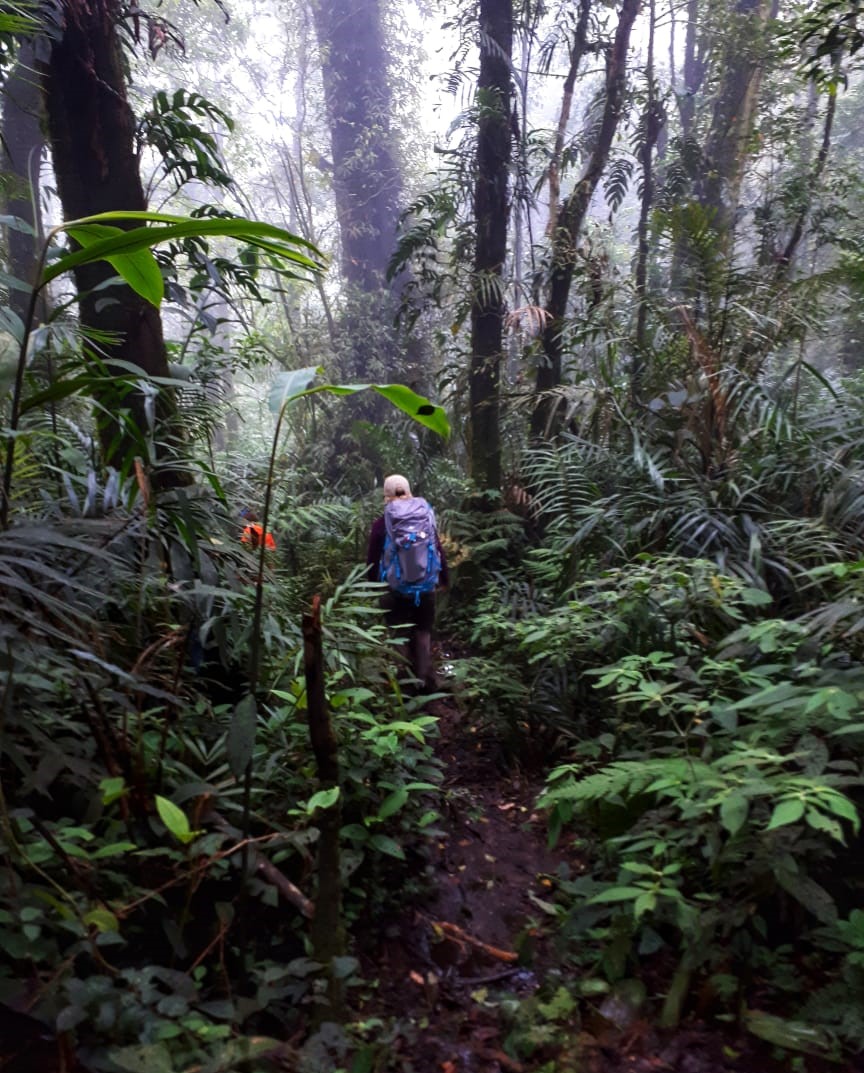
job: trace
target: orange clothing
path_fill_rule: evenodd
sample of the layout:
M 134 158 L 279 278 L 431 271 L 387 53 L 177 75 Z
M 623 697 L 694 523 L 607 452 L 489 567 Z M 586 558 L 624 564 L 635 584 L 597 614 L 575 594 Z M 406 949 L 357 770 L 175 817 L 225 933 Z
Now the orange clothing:
M 241 541 L 256 548 L 261 546 L 262 537 L 264 541 L 264 545 L 267 550 L 276 550 L 276 543 L 274 538 L 270 532 L 265 533 L 261 524 L 257 523 L 249 523 L 244 529 L 241 536 Z

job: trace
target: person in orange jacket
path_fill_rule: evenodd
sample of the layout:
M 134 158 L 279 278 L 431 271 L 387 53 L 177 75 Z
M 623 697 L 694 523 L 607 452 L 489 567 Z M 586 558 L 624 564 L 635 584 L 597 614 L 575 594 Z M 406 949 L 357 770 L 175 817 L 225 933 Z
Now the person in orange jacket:
M 264 531 L 263 527 L 258 521 L 257 514 L 245 507 L 240 513 L 245 523 L 241 536 L 241 542 L 255 548 L 260 547 L 263 538 L 265 550 L 276 550 L 276 543 L 272 533 Z

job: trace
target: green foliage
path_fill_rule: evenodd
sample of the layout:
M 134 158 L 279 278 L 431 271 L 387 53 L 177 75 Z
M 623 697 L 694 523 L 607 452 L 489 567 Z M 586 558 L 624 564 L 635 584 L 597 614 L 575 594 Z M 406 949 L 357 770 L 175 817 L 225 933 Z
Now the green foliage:
M 184 184 L 195 180 L 228 189 L 233 182 L 222 161 L 216 136 L 201 124 L 220 127 L 229 133 L 233 130 L 234 123 L 223 110 L 197 93 L 179 89 L 170 96 L 162 90 L 154 94 L 151 107 L 139 120 L 139 137 L 161 155 L 165 172 L 173 181 L 176 193 Z

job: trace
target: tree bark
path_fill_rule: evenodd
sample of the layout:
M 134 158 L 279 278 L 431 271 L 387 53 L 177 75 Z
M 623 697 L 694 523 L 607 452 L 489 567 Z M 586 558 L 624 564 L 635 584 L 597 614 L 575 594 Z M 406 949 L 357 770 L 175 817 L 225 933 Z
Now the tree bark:
M 565 78 L 555 140 L 548 170 L 549 196 L 549 217 L 547 227 L 547 235 L 554 236 L 558 217 L 560 193 L 560 171 L 566 134 L 570 120 L 575 82 L 581 63 L 587 49 L 587 35 L 589 19 L 591 11 L 591 0 L 580 0 L 579 16 L 570 52 L 568 73 Z
M 4 87 L 2 138 L 2 168 L 14 176 L 14 185 L 6 200 L 5 212 L 22 220 L 34 230 L 32 235 L 11 227 L 7 227 L 7 246 L 10 275 L 28 286 L 35 284 L 35 273 L 42 232 L 39 175 L 44 142 L 42 127 L 43 106 L 38 74 L 35 69 L 33 42 L 26 40 L 21 43 L 15 64 Z M 10 288 L 9 306 L 22 320 L 26 313 L 29 297 L 24 289 Z M 44 292 L 37 315 L 40 321 L 44 320 Z
M 725 249 L 729 249 L 746 163 L 753 153 L 748 147 L 753 131 L 759 95 L 764 69 L 764 30 L 774 0 L 738 0 L 726 29 L 726 40 L 721 59 L 722 80 L 715 100 L 709 135 L 705 146 L 703 166 L 701 170 L 701 202 L 713 215 L 712 222 Z
M 393 106 L 379 0 L 318 0 L 313 9 L 321 57 L 324 92 L 331 139 L 334 190 L 341 242 L 341 267 L 345 280 L 368 292 L 384 284 L 402 198 L 402 178 L 394 148 L 394 138 L 390 122 Z
M 310 935 L 315 959 L 322 964 L 327 981 L 327 1008 L 319 1011 L 320 1020 L 340 1020 L 344 1012 L 344 990 L 341 975 L 334 970 L 333 959 L 343 955 L 345 946 L 342 912 L 342 892 L 340 854 L 341 804 L 338 798 L 331 806 L 315 810 L 314 821 L 319 830 L 318 847 L 318 887 Z M 315 596 L 310 611 L 303 615 L 302 626 L 308 725 L 320 785 L 323 790 L 339 786 L 338 746 L 332 727 L 326 702 L 320 596 Z
M 635 283 L 637 298 L 637 316 L 634 360 L 631 378 L 631 393 L 635 402 L 639 399 L 644 371 L 649 349 L 648 332 L 648 276 L 649 246 L 649 217 L 654 199 L 654 169 L 653 154 L 665 121 L 662 105 L 657 99 L 654 72 L 654 47 L 656 20 L 656 0 L 649 0 L 649 26 L 647 58 L 645 75 L 647 86 L 643 123 L 642 139 L 638 152 L 642 176 L 642 188 L 639 217 L 637 228 L 637 250 L 635 276 Z
M 470 450 L 472 479 L 478 491 L 501 490 L 500 401 L 500 375 L 503 356 L 503 322 L 505 307 L 503 273 L 506 256 L 509 212 L 508 180 L 511 155 L 511 63 L 513 36 L 513 0 L 480 0 L 481 49 L 477 99 L 480 112 L 477 143 L 477 163 L 474 193 L 475 234 L 474 285 L 471 314 L 470 416 L 471 423 Z
M 333 188 L 340 240 L 340 263 L 346 295 L 338 326 L 337 373 L 348 378 L 382 382 L 404 374 L 403 361 L 392 325 L 395 317 L 400 279 L 388 284 L 387 271 L 394 249 L 403 196 L 403 179 L 391 122 L 394 106 L 380 0 L 314 0 L 313 9 L 331 145 Z M 385 410 L 378 396 L 361 402 L 357 409 L 382 420 Z
M 593 195 L 602 176 L 622 113 L 626 83 L 626 61 L 632 27 L 640 5 L 639 0 L 624 0 L 620 13 L 614 40 L 607 53 L 605 95 L 603 115 L 585 166 L 572 192 L 562 206 L 553 238 L 551 278 L 547 294 L 545 324 L 542 338 L 543 362 L 537 369 L 535 407 L 532 419 L 532 433 L 536 436 L 546 435 L 551 430 L 555 407 L 544 394 L 561 383 L 565 322 L 579 240 Z
M 116 0 L 65 0 L 62 11 L 62 36 L 53 41 L 43 76 L 48 126 L 58 190 L 66 221 L 105 211 L 143 210 L 147 208 L 134 147 L 134 117 L 127 100 L 121 50 L 116 25 L 120 12 Z M 159 310 L 124 284 L 101 286 L 116 273 L 107 262 L 101 261 L 75 268 L 81 326 L 92 335 L 87 347 L 96 368 L 101 360 L 121 377 L 129 374 L 118 362 L 127 363 L 150 377 L 170 376 Z M 163 387 L 153 413 L 145 394 L 125 386 L 113 392 L 110 384 L 97 388 L 98 424 L 105 462 L 119 469 L 128 468 L 132 457 L 142 454 L 147 461 L 165 461 L 153 475 L 157 488 L 189 483 L 189 475 L 169 463 L 177 437 L 175 399 Z M 155 450 L 148 453 L 150 443 L 157 443 L 153 431 L 162 432 Z M 123 421 L 123 410 L 129 413 L 131 421 Z

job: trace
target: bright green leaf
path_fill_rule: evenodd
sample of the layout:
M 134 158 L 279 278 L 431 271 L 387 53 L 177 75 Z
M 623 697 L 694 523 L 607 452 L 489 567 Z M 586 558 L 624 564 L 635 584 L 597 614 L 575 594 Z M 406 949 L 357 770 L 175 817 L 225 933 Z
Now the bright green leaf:
M 306 808 L 307 813 L 311 815 L 318 809 L 327 809 L 333 806 L 339 799 L 341 791 L 337 785 L 317 792 L 309 799 Z
M 383 820 L 387 819 L 401 809 L 407 801 L 409 796 L 407 789 L 403 787 L 390 794 L 383 802 L 378 811 L 378 819 Z
M 155 799 L 157 810 L 160 818 L 169 832 L 181 842 L 187 844 L 196 838 L 200 832 L 191 830 L 188 819 L 183 811 L 167 798 L 157 795 Z
M 164 295 L 164 281 L 158 264 L 150 249 L 146 247 L 125 253 L 120 252 L 106 255 L 102 258 L 107 261 L 132 289 L 156 307 L 160 306 Z M 86 251 L 101 241 L 123 235 L 122 229 L 114 226 L 91 223 L 68 227 L 67 231 Z
M 766 829 L 770 830 L 797 822 L 804 815 L 805 805 L 802 799 L 796 798 L 782 801 L 776 805 Z

